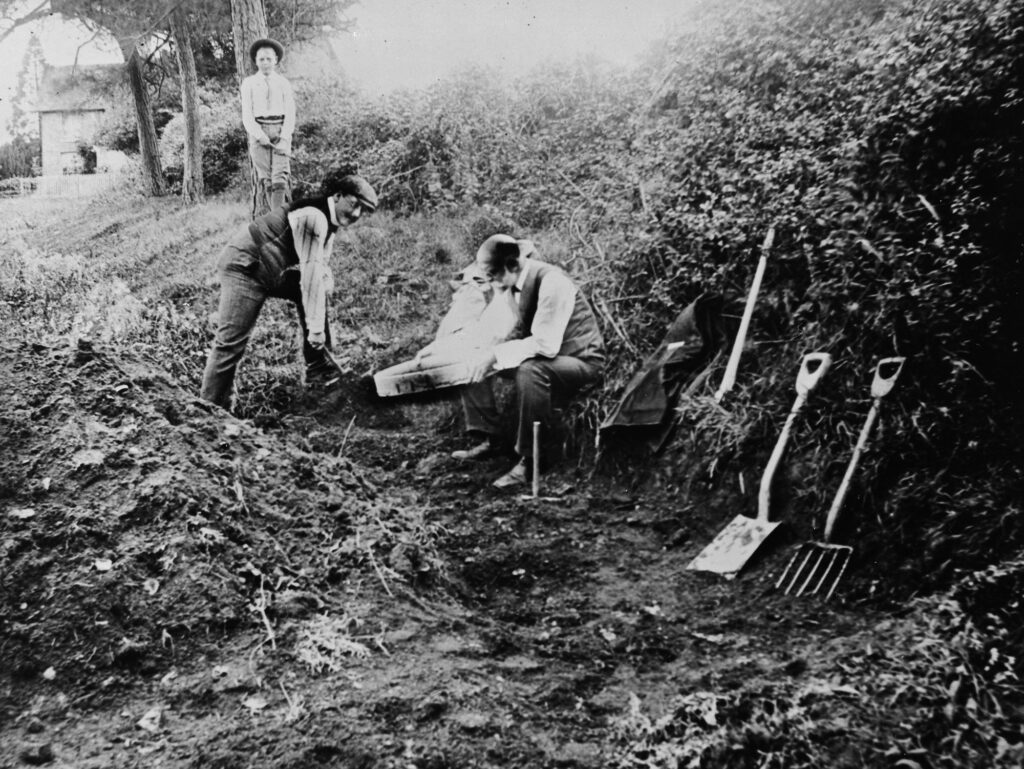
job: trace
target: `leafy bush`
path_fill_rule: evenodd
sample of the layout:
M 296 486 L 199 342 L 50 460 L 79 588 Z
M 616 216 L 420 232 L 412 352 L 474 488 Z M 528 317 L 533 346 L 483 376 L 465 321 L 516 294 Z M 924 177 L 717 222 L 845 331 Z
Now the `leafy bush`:
M 21 177 L 26 177 L 39 174 L 37 168 L 40 161 L 41 150 L 39 138 L 35 137 L 14 136 L 10 141 L 0 146 L 0 180 Z
M 636 121 L 633 143 L 646 221 L 633 221 L 631 242 L 615 266 L 612 287 L 642 300 L 621 305 L 623 326 L 633 338 L 649 341 L 672 310 L 710 287 L 741 296 L 752 273 L 757 245 L 771 225 L 778 234 L 758 307 L 754 338 L 771 344 L 770 358 L 754 350 L 743 366 L 755 378 L 733 396 L 733 411 L 749 415 L 717 445 L 708 444 L 711 423 L 698 419 L 687 434 L 706 467 L 725 471 L 760 454 L 789 398 L 800 354 L 815 348 L 832 352 L 838 363 L 814 401 L 820 406 L 802 452 L 815 461 L 795 495 L 802 509 L 828 509 L 821 490 L 834 488 L 867 405 L 871 369 L 878 358 L 898 354 L 910 358 L 906 374 L 860 476 L 863 503 L 857 531 L 881 569 L 898 569 L 913 583 L 925 573 L 947 583 L 957 569 L 1014 552 L 1024 541 L 1024 531 L 1004 525 L 1006 505 L 1020 499 L 1019 399 L 1021 314 L 1014 305 L 1024 283 L 1019 255 L 1024 243 L 1024 221 L 1019 216 L 1024 159 L 1018 127 L 1024 118 L 1024 105 L 1017 96 L 1024 45 L 1022 10 L 1007 1 L 858 4 L 844 0 L 807 0 L 750 13 L 747 7 L 716 8 L 692 33 L 672 40 L 650 66 L 663 86 L 651 96 L 648 114 Z
M 137 121 L 133 102 L 129 100 L 116 101 L 111 110 L 106 111 L 92 139 L 94 144 L 129 154 L 139 154 L 139 147 Z M 158 106 L 153 111 L 154 124 L 159 137 L 169 122 L 173 119 L 175 112 L 168 107 Z
M 236 95 L 226 91 L 201 89 L 199 117 L 202 132 L 204 184 L 207 192 L 213 194 L 221 192 L 235 184 L 240 171 L 247 160 L 247 141 L 245 131 L 241 124 L 240 109 Z M 164 130 L 161 142 L 161 156 L 164 173 L 173 186 L 180 189 L 183 171 L 185 127 L 183 114 L 178 113 L 171 119 Z

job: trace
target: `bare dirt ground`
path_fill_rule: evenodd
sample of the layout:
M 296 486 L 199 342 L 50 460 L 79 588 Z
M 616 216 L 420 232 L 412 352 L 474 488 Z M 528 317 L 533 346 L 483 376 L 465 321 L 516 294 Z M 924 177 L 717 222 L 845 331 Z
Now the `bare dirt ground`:
M 622 724 L 641 707 L 655 717 L 670 711 L 673 698 L 713 690 L 747 693 L 752 702 L 778 686 L 816 691 L 823 704 L 822 740 L 836 740 L 837 765 L 860 765 L 868 745 L 851 738 L 843 713 L 863 706 L 837 683 L 837 661 L 862 653 L 894 622 L 865 608 L 778 596 L 768 580 L 787 554 L 777 547 L 733 583 L 684 568 L 733 510 L 683 518 L 671 484 L 654 480 L 636 488 L 575 466 L 547 478 L 541 501 L 499 494 L 488 487 L 505 460 L 466 467 L 447 456 L 460 443 L 444 405 L 391 407 L 376 412 L 342 393 L 320 401 L 296 390 L 291 412 L 255 425 L 203 404 L 156 367 L 90 350 L 7 342 L 0 353 L 2 377 L 2 615 L 0 653 L 6 672 L 0 688 L 0 765 L 222 767 L 607 767 L 624 760 L 629 745 Z M 754 734 L 724 765 L 753 765 L 766 748 Z

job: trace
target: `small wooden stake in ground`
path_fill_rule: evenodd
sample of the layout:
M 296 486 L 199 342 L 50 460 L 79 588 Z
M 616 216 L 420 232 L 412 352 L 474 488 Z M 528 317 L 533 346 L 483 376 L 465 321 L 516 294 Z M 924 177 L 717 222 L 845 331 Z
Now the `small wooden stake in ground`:
M 532 498 L 537 499 L 539 495 L 540 461 L 540 435 L 541 423 L 534 420 L 533 425 L 532 489 Z

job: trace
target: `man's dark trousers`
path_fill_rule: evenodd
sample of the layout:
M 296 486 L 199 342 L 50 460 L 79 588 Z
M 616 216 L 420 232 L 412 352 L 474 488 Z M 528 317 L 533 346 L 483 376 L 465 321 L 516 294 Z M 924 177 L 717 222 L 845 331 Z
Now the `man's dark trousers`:
M 247 231 L 243 229 L 222 252 L 218 266 L 221 284 L 218 315 L 218 327 L 205 369 L 200 397 L 225 408 L 230 406 L 236 371 L 264 302 L 269 296 L 291 301 L 295 306 L 302 335 L 303 357 L 308 367 L 326 365 L 325 351 L 313 348 L 307 340 L 308 332 L 302 304 L 298 269 L 292 269 L 281 272 L 278 265 L 271 269 L 261 261 L 259 252 Z M 328 350 L 331 344 L 330 328 L 325 317 L 325 337 Z
M 499 372 L 499 376 L 514 375 L 517 401 L 517 436 L 515 450 L 522 457 L 533 458 L 533 422 L 541 422 L 542 441 L 549 443 L 554 431 L 553 402 L 564 403 L 581 390 L 602 380 L 602 366 L 597 362 L 561 355 L 554 358 L 535 357 L 525 360 L 514 370 Z M 467 430 L 486 434 L 494 440 L 501 434 L 501 422 L 494 396 L 493 381 L 489 379 L 463 387 L 461 395 Z

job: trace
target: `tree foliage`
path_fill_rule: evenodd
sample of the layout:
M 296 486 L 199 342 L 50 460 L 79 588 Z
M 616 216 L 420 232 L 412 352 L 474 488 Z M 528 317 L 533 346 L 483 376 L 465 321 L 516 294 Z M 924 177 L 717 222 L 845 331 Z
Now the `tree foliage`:
M 0 146 L 0 179 L 34 176 L 37 173 L 40 153 L 39 141 L 38 137 L 28 138 L 21 136 L 15 136 L 11 141 Z
M 38 137 L 39 131 L 38 117 L 33 112 L 45 64 L 45 60 L 41 44 L 37 36 L 31 35 L 19 68 L 17 82 L 14 95 L 11 102 L 10 134 L 25 138 Z

